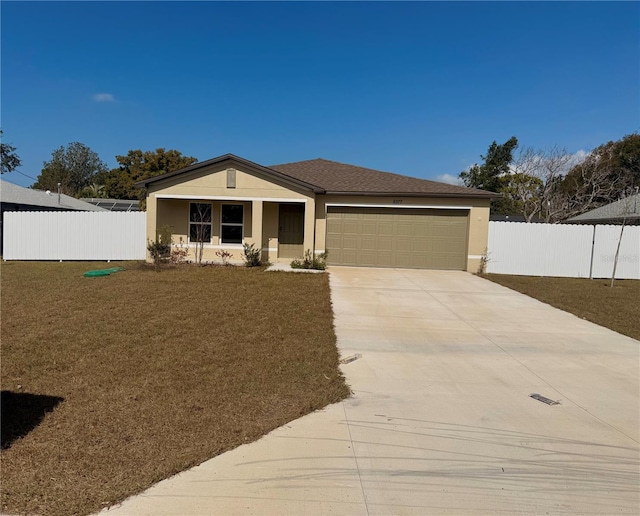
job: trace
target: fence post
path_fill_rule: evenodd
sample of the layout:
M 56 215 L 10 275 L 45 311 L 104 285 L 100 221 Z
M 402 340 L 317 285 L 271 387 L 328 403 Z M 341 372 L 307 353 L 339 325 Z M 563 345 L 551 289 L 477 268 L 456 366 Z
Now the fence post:
M 590 268 L 589 275 L 589 279 L 593 279 L 593 265 L 594 253 L 595 243 L 596 225 L 593 225 L 593 230 L 591 247 Z

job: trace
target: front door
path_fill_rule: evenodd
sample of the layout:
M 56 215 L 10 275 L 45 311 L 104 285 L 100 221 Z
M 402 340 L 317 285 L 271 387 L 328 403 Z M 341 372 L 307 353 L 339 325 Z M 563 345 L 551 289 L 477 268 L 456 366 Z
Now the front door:
M 304 253 L 303 247 L 304 231 L 304 206 L 300 204 L 280 204 L 279 209 L 278 258 L 301 258 Z

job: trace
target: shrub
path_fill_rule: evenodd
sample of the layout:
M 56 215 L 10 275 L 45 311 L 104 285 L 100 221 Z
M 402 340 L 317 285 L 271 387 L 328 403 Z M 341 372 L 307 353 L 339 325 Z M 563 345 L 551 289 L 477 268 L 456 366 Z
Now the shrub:
M 171 250 L 169 259 L 170 263 L 175 264 L 179 264 L 184 263 L 187 259 L 189 252 L 189 246 L 183 242 L 183 238 L 180 236 L 180 241 L 177 246 L 173 246 Z
M 261 254 L 261 249 L 256 249 L 254 244 L 249 245 L 245 243 L 243 245 L 244 253 L 244 257 L 245 263 L 247 267 L 254 267 L 262 265 Z
M 226 250 L 221 250 L 214 253 L 221 259 L 223 266 L 227 266 L 229 265 L 229 261 L 233 254 Z
M 317 255 L 313 255 L 310 250 L 306 250 L 303 259 L 299 259 L 293 260 L 290 264 L 292 268 L 297 269 L 303 269 L 326 270 L 326 263 L 327 253 L 325 252 Z
M 154 264 L 156 267 L 169 258 L 171 251 L 171 246 L 170 242 L 166 243 L 159 241 L 149 241 L 147 247 Z
M 156 241 L 148 241 L 147 249 L 149 252 L 155 266 L 157 267 L 162 263 L 168 261 L 171 255 L 172 233 L 173 228 L 168 225 L 163 225 L 156 231 Z

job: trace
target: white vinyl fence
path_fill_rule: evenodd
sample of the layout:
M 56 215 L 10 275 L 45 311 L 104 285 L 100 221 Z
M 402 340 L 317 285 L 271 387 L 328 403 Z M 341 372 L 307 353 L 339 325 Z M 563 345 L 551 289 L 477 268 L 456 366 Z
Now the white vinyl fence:
M 489 222 L 489 229 L 487 273 L 542 276 L 610 278 L 613 272 L 614 258 L 622 226 L 612 225 L 590 225 L 544 224 L 505 222 Z M 616 279 L 640 279 L 640 226 L 625 226 L 623 233 L 616 272 Z
M 146 212 L 73 212 L 69 211 L 25 212 L 5 212 L 3 224 L 3 259 L 9 260 L 144 260 L 146 256 Z

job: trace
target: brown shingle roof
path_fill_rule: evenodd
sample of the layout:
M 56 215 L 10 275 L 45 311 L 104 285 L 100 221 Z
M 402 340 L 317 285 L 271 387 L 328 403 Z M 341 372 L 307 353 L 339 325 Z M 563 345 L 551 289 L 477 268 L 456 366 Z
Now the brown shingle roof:
M 314 185 L 330 193 L 379 194 L 400 194 L 442 196 L 483 197 L 488 198 L 497 195 L 490 192 L 427 180 L 340 163 L 323 159 L 316 159 L 304 161 L 270 166 L 269 168 L 301 181 Z
M 492 198 L 500 195 L 491 192 L 422 179 L 350 165 L 322 159 L 317 159 L 265 167 L 231 154 L 227 154 L 206 161 L 197 163 L 185 168 L 136 182 L 136 187 L 146 187 L 151 184 L 227 161 L 235 162 L 242 166 L 254 169 L 319 193 L 334 193 L 368 195 L 394 195 L 450 197 Z

